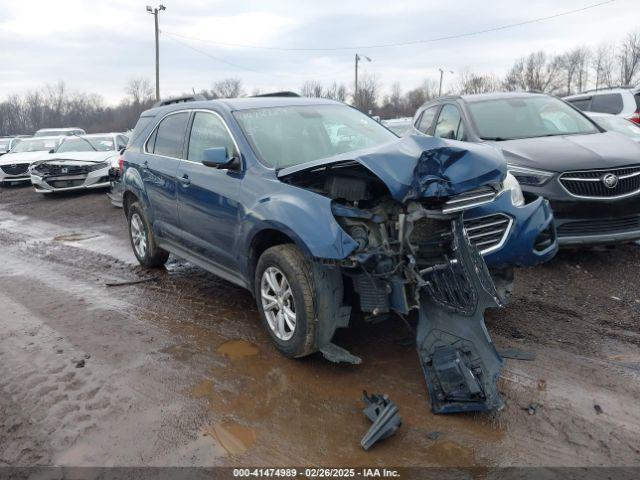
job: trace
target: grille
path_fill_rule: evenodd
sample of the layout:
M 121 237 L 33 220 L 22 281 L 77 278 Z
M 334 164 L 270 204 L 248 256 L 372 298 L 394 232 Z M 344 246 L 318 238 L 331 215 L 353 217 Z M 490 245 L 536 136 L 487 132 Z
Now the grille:
M 557 230 L 559 236 L 581 236 L 614 233 L 620 233 L 630 231 L 640 230 L 640 216 L 629 216 L 625 217 L 602 219 L 597 219 L 567 222 L 559 226 Z
M 28 170 L 29 164 L 27 163 L 22 163 L 24 164 L 6 165 L 0 167 L 5 174 L 12 175 L 18 175 L 25 174 Z
M 45 175 L 75 175 L 88 173 L 90 167 L 84 166 L 71 166 L 59 165 L 43 163 L 35 167 L 34 170 L 38 173 Z M 62 169 L 66 169 L 65 173 Z
M 61 180 L 49 181 L 47 182 L 51 187 L 56 188 L 63 188 L 74 187 L 79 186 L 84 184 L 85 180 L 83 179 L 79 179 L 75 180 Z
M 451 213 L 460 211 L 490 202 L 496 198 L 497 191 L 490 187 L 483 187 L 483 188 L 464 193 L 451 198 L 447 201 L 445 203 L 442 209 L 442 213 Z
M 567 172 L 561 175 L 560 182 L 571 194 L 584 197 L 597 198 L 611 198 L 640 192 L 640 166 L 605 170 L 581 171 L 571 172 Z M 603 179 L 607 174 L 614 174 L 618 179 L 618 183 L 612 188 L 605 186 Z
M 481 253 L 485 253 L 491 249 L 497 247 L 503 240 L 509 232 L 512 222 L 511 218 L 504 214 L 495 214 L 487 216 L 464 221 L 464 227 L 471 242 Z

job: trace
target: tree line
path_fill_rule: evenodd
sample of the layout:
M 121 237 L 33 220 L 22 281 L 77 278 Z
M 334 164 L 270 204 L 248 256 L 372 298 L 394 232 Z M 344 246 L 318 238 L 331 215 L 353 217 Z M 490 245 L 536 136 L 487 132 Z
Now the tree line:
M 448 78 L 445 94 L 469 94 L 502 91 L 536 91 L 563 96 L 594 88 L 634 85 L 640 80 L 640 32 L 630 32 L 617 44 L 605 44 L 595 47 L 578 46 L 562 53 L 552 55 L 542 51 L 533 52 L 516 60 L 504 76 L 487 73 L 478 73 L 468 69 L 458 72 L 452 81 Z M 10 95 L 0 103 L 0 136 L 16 134 L 31 134 L 40 128 L 74 126 L 83 128 L 88 132 L 124 131 L 133 128 L 141 112 L 154 104 L 153 88 L 147 79 L 137 78 L 129 81 L 124 88 L 125 96 L 118 105 L 108 106 L 99 94 L 70 91 L 63 81 L 18 95 Z M 412 116 L 419 106 L 438 95 L 439 85 L 434 79 L 425 79 L 418 87 L 404 91 L 399 82 L 394 82 L 384 95 L 380 79 L 373 75 L 362 75 L 358 82 L 357 96 L 347 84 L 334 82 L 326 86 L 316 80 L 305 82 L 298 91 L 303 96 L 328 98 L 350 103 L 365 112 L 385 118 Z M 228 78 L 214 83 L 211 88 L 198 92 L 208 98 L 234 98 L 248 95 L 240 78 Z M 252 89 L 250 96 L 262 93 L 260 89 Z

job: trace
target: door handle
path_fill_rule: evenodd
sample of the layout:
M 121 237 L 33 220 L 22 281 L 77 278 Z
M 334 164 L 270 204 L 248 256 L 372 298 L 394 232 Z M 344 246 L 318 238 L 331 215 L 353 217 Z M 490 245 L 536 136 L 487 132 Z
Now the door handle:
M 179 178 L 180 183 L 185 186 L 189 186 L 191 183 L 191 181 L 186 173 L 181 178 Z

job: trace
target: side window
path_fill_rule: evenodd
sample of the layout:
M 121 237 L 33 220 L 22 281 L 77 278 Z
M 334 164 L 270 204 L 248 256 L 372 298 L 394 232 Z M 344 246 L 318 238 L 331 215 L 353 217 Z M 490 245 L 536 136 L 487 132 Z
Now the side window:
M 147 151 L 153 151 L 154 154 L 177 158 L 182 158 L 182 151 L 185 132 L 189 117 L 189 112 L 180 112 L 182 113 L 173 114 L 166 117 L 161 121 L 153 135 L 149 140 L 147 147 Z M 153 150 L 149 149 L 152 138 L 154 141 Z
M 435 129 L 434 136 L 449 139 L 461 139 L 464 133 L 461 116 L 457 107 L 451 104 L 445 104 L 443 107 L 438 118 Z
M 570 104 L 579 109 L 585 111 L 590 111 L 591 97 L 582 97 L 584 98 L 580 98 L 569 100 L 568 101 Z
M 591 111 L 607 113 L 614 114 L 619 114 L 623 109 L 623 101 L 621 93 L 614 93 L 612 94 L 608 94 L 594 95 L 592 99 L 591 107 Z
M 196 112 L 194 117 L 189 140 L 187 159 L 193 161 L 202 161 L 204 157 L 204 150 L 208 148 L 221 147 L 226 147 L 228 155 L 230 156 L 235 154 L 235 146 L 230 135 L 221 119 L 215 114 L 203 112 Z
M 425 110 L 419 120 L 419 122 L 416 128 L 421 132 L 426 134 L 429 130 L 433 122 L 436 113 L 439 107 L 438 105 L 429 108 Z

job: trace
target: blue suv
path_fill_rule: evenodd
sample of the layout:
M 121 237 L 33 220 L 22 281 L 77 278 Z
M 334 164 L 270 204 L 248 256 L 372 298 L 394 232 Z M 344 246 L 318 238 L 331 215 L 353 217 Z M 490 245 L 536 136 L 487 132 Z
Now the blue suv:
M 132 247 L 140 263 L 150 267 L 163 266 L 171 252 L 253 293 L 263 324 L 279 350 L 289 357 L 301 357 L 320 350 L 329 360 L 358 363 L 361 359 L 331 342 L 336 329 L 348 326 L 352 308 L 370 317 L 419 311 L 418 348 L 435 411 L 480 410 L 500 407 L 501 401 L 495 385 L 501 362 L 484 328 L 483 309 L 503 304 L 480 253 L 497 254 L 495 266 L 532 265 L 550 258 L 558 247 L 548 231 L 552 217 L 542 198 L 524 202 L 516 180 L 507 176 L 505 160 L 496 148 L 420 136 L 400 138 L 371 118 L 342 103 L 322 99 L 267 97 L 173 103 L 146 111 L 140 117 L 124 156 L 123 207 L 128 221 Z M 512 257 L 501 251 L 506 244 L 512 245 Z

